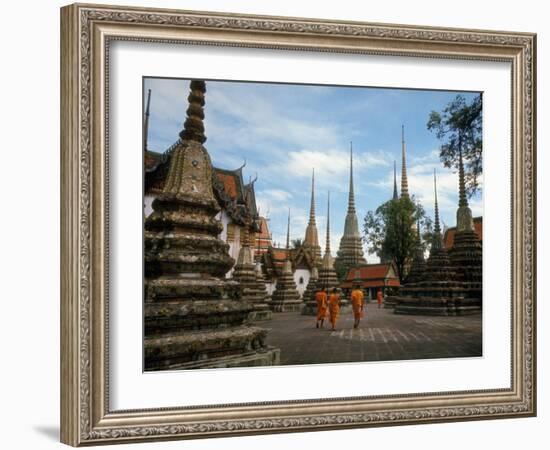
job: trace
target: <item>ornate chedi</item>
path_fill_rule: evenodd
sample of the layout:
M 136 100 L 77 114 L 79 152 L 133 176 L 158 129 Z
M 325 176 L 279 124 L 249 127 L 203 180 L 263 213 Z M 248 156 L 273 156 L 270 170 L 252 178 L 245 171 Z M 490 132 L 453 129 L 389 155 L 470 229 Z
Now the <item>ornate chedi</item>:
M 339 286 L 339 281 L 334 266 L 334 260 L 331 255 L 330 240 L 330 193 L 329 191 L 327 203 L 327 217 L 326 236 L 325 253 L 322 260 L 321 267 L 319 271 L 318 288 L 328 289 L 329 295 L 332 289 Z M 349 302 L 342 294 L 341 299 L 341 307 L 349 306 Z
M 337 273 L 343 280 L 351 268 L 366 263 L 363 253 L 362 240 L 359 230 L 358 221 L 355 206 L 353 172 L 353 150 L 350 145 L 350 169 L 349 188 L 348 207 L 345 220 L 344 233 L 340 241 L 340 244 L 335 261 L 335 266 Z
M 457 274 L 457 279 L 463 283 L 467 298 L 471 299 L 471 303 L 478 304 L 481 308 L 482 292 L 482 246 L 474 227 L 471 209 L 469 207 L 466 194 L 462 153 L 459 153 L 459 204 L 456 216 L 457 226 L 453 246 L 449 252 L 452 262 Z
M 434 170 L 435 208 L 435 222 L 433 239 L 428 260 L 421 280 L 414 283 L 406 283 L 400 290 L 399 295 L 391 299 L 395 304 L 394 312 L 400 314 L 453 315 L 460 315 L 470 311 L 469 307 L 464 303 L 464 291 L 461 283 L 457 280 L 455 272 L 446 249 L 443 245 L 438 211 L 436 179 Z
M 317 315 L 317 303 L 315 299 L 315 295 L 318 290 L 318 282 L 319 276 L 318 271 L 315 266 L 312 270 L 307 287 L 304 293 L 302 298 L 304 305 L 302 309 L 302 315 Z
M 287 230 L 286 251 L 286 259 L 285 259 L 281 275 L 277 280 L 275 291 L 273 292 L 271 301 L 269 307 L 276 312 L 290 312 L 301 311 L 302 307 L 302 301 L 296 287 L 292 270 L 292 266 L 290 258 L 290 212 L 289 210 Z
M 257 285 L 258 290 L 261 292 L 264 299 L 264 303 L 269 304 L 271 301 L 271 297 L 267 291 L 266 282 L 263 272 L 261 261 L 257 261 L 255 265 L 255 274 Z
M 194 80 L 190 86 L 189 105 L 181 139 L 171 155 L 167 178 L 162 191 L 153 202 L 153 213 L 145 220 L 145 254 L 144 357 L 146 370 L 180 369 L 271 365 L 279 363 L 279 350 L 265 346 L 267 330 L 248 325 L 248 316 L 254 308 L 251 303 L 237 300 L 238 283 L 224 279 L 233 262 L 228 253 L 228 246 L 218 237 L 223 225 L 215 217 L 220 210 L 212 190 L 212 164 L 204 144 L 204 96 L 206 89 L 204 81 Z
M 250 245 L 250 235 L 246 226 L 245 230 L 243 243 L 239 251 L 238 259 L 233 272 L 233 279 L 239 283 L 239 292 L 241 300 L 252 303 L 254 308 L 249 317 L 253 321 L 269 320 L 272 319 L 272 313 L 266 301 L 267 297 L 267 291 L 264 283 L 258 280 L 254 260 L 253 250 Z
M 319 266 L 321 261 L 321 248 L 318 239 L 318 233 L 316 225 L 315 208 L 315 174 L 313 169 L 311 192 L 310 211 L 308 224 L 306 228 L 305 237 L 303 243 L 303 249 L 309 253 L 315 266 Z

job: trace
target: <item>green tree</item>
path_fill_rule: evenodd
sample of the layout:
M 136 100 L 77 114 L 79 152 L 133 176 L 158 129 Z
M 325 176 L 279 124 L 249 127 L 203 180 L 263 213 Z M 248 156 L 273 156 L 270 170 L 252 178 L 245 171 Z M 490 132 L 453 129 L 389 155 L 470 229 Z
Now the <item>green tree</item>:
M 442 143 L 440 147 L 440 159 L 445 167 L 458 169 L 459 159 L 459 153 L 462 152 L 465 168 L 465 179 L 467 193 L 469 197 L 481 190 L 479 179 L 482 171 L 482 97 L 480 93 L 469 104 L 463 95 L 458 95 L 441 112 L 431 111 L 426 127 L 435 134 Z
M 303 244 L 303 240 L 299 238 L 295 239 L 292 239 L 291 242 L 291 247 L 295 249 L 299 249 Z
M 364 229 L 365 239 L 369 253 L 376 254 L 382 261 L 393 262 L 401 283 L 405 279 L 407 266 L 413 257 L 419 244 L 425 250 L 432 234 L 432 222 L 427 216 L 422 206 L 415 203 L 414 199 L 403 197 L 396 200 L 391 200 L 381 205 L 374 211 L 369 211 L 366 215 L 364 221 Z M 419 243 L 417 224 L 420 224 L 422 238 Z

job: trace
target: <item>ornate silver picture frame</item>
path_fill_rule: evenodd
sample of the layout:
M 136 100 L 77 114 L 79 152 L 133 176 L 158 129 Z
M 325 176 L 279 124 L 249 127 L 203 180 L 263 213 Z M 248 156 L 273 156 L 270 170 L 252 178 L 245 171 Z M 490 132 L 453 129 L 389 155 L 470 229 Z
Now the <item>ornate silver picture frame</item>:
M 202 12 L 75 4 L 61 9 L 61 391 L 61 441 L 73 446 L 145 441 L 304 431 L 532 416 L 536 415 L 536 139 L 536 36 L 530 33 L 440 28 Z M 485 61 L 506 62 L 511 66 L 511 162 L 511 300 L 502 307 L 511 307 L 510 387 L 504 388 L 382 395 L 300 399 L 223 404 L 115 410 L 110 403 L 109 302 L 109 184 L 109 61 L 111 44 L 118 41 L 263 49 L 271 51 L 319 52 L 462 61 L 472 64 Z

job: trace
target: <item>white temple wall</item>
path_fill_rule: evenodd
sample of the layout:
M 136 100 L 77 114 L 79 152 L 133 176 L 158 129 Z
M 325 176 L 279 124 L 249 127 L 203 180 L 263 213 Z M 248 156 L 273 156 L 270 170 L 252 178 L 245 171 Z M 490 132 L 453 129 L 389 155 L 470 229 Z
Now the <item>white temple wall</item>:
M 272 281 L 274 282 L 266 282 L 266 288 L 268 295 L 270 295 L 271 296 L 275 290 L 276 286 L 276 280 Z
M 294 273 L 294 280 L 296 284 L 297 289 L 300 295 L 301 296 L 302 296 L 307 287 L 308 282 L 309 282 L 310 275 L 310 271 L 307 269 L 296 269 Z
M 216 219 L 221 221 L 223 226 L 223 228 L 221 232 L 218 237 L 225 242 L 227 242 L 227 226 L 230 220 L 228 216 L 223 209 L 216 215 Z
M 153 211 L 152 207 L 152 203 L 155 198 L 155 196 L 149 195 L 145 195 L 143 201 L 144 215 L 146 219 Z

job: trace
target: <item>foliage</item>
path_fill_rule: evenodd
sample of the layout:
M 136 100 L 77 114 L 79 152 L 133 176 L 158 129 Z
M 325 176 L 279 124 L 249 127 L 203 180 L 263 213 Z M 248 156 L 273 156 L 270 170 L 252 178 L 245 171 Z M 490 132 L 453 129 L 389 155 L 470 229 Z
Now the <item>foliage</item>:
M 291 248 L 298 249 L 303 246 L 303 240 L 299 238 L 297 238 L 291 240 Z
M 412 260 L 419 244 L 426 251 L 427 242 L 431 242 L 432 230 L 432 221 L 427 216 L 422 206 L 415 203 L 414 198 L 403 197 L 396 200 L 391 200 L 381 205 L 374 211 L 369 211 L 366 215 L 364 221 L 364 233 L 369 253 L 376 254 L 382 261 L 393 262 L 401 283 L 404 279 L 407 265 Z M 422 238 L 419 242 L 416 224 L 420 224 Z
M 334 268 L 338 278 L 341 281 L 343 281 L 348 273 L 349 267 L 343 264 L 342 260 L 338 258 L 341 256 L 341 252 L 339 249 L 337 252 L 338 259 L 337 257 L 334 261 Z
M 442 143 L 440 147 L 440 159 L 445 167 L 458 169 L 459 161 L 459 152 L 462 151 L 465 168 L 465 174 L 466 190 L 469 197 L 482 190 L 479 179 L 482 174 L 482 99 L 481 94 L 468 103 L 463 95 L 458 95 L 440 112 L 432 111 L 427 122 L 428 130 L 433 131 Z

